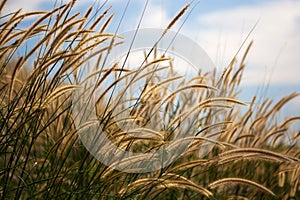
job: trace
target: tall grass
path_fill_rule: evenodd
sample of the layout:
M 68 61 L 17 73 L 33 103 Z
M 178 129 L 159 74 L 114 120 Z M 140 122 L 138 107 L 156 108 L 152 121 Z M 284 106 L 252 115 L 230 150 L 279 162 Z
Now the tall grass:
M 274 103 L 268 98 L 262 104 L 258 104 L 254 96 L 245 113 L 239 107 L 245 103 L 238 101 L 239 87 L 245 66 L 244 62 L 252 44 L 251 42 L 239 64 L 236 57 L 220 77 L 214 72 L 199 75 L 190 79 L 178 76 L 174 71 L 170 60 L 159 56 L 147 61 L 140 69 L 126 69 L 115 65 L 111 66 L 103 65 L 107 52 L 117 44 L 116 35 L 105 32 L 113 16 L 108 10 L 94 11 L 91 7 L 84 14 L 72 13 L 75 1 L 56 8 L 49 12 L 35 12 L 22 14 L 20 10 L 1 17 L 0 34 L 0 155 L 0 199 L 173 199 L 292 199 L 300 196 L 299 187 L 300 167 L 299 132 L 292 132 L 289 126 L 300 117 L 295 115 L 281 122 L 275 120 L 276 116 L 285 104 L 299 94 L 293 93 Z M 79 89 L 81 69 L 98 72 L 86 78 L 94 82 L 101 92 L 96 103 L 97 113 L 101 126 L 108 138 L 121 148 L 141 152 L 149 152 L 169 143 L 174 136 L 171 130 L 184 130 L 177 127 L 183 116 L 197 115 L 193 128 L 198 131 L 188 136 L 194 140 L 183 155 L 175 162 L 160 170 L 147 173 L 127 173 L 109 168 L 96 159 L 85 149 L 78 136 L 72 109 L 72 92 Z M 143 131 L 139 128 L 124 130 L 120 126 L 126 119 L 119 121 L 110 114 L 115 105 L 124 95 L 116 95 L 116 99 L 109 99 L 109 91 L 115 84 L 124 80 L 125 84 L 123 92 L 130 92 L 132 76 L 137 81 L 142 79 L 148 81 L 140 95 L 129 119 L 141 127 L 146 127 L 154 119 L 168 121 L 167 128 L 174 128 L 157 131 L 148 129 L 148 133 L 140 137 L 131 133 Z M 209 142 L 216 143 L 214 147 L 205 157 L 199 158 L 201 154 L 201 146 Z M 26 29 L 19 28 L 20 24 L 28 19 L 35 21 Z M 156 105 L 165 102 L 164 115 L 158 114 Z M 186 11 L 186 6 L 171 22 L 168 28 Z M 157 76 L 163 70 L 170 76 L 163 80 Z M 30 48 L 21 56 L 22 47 L 31 44 Z M 176 82 L 178 87 L 170 92 L 170 84 Z M 158 64 L 167 61 L 168 65 L 162 67 Z M 28 43 L 31 39 L 36 39 L 36 44 Z M 6 6 L 3 0 L 0 9 Z M 214 135 L 218 135 L 218 140 L 214 140 Z M 111 85 L 104 84 L 108 79 Z M 90 62 L 94 58 L 98 62 Z

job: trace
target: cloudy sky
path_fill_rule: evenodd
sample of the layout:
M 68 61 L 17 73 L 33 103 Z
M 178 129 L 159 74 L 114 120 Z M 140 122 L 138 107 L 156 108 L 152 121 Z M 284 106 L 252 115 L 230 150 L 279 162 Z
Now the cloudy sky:
M 254 43 L 247 60 L 247 66 L 242 84 L 245 89 L 242 98 L 248 101 L 253 94 L 257 93 L 265 97 L 268 96 L 277 99 L 294 91 L 300 92 L 300 48 L 300 0 L 204 0 L 198 1 L 194 0 L 191 5 L 191 8 L 195 5 L 191 13 L 181 29 L 180 32 L 198 43 L 207 53 L 219 70 L 224 69 L 229 63 L 253 27 L 257 24 L 246 43 L 246 46 L 252 39 Z M 190 1 L 184 0 L 149 0 L 147 6 L 145 14 L 142 21 L 141 27 L 154 28 L 165 28 L 180 9 L 184 7 Z M 91 5 L 100 7 L 105 2 L 104 8 L 112 5 L 111 11 L 115 13 L 115 17 L 111 27 L 112 32 L 120 20 L 121 15 L 126 6 L 127 0 L 110 0 L 106 1 L 84 0 L 77 0 L 77 9 L 82 11 Z M 146 4 L 146 0 L 131 0 L 120 28 L 120 32 L 135 29 L 142 13 L 143 8 Z M 24 11 L 40 9 L 47 10 L 52 8 L 55 1 L 45 0 L 9 0 L 6 9 L 7 13 L 21 7 Z M 291 115 L 300 114 L 300 97 L 291 102 L 286 109 L 286 114 Z M 187 15 L 184 15 L 172 29 L 176 32 Z M 268 86 L 269 90 L 264 92 L 258 89 L 264 86 Z M 243 48 L 240 55 L 242 57 Z

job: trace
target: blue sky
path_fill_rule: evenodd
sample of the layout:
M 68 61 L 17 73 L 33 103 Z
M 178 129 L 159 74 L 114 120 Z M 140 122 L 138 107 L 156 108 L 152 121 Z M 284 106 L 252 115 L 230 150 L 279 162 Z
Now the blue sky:
M 246 44 L 253 40 L 254 44 L 247 60 L 247 66 L 242 84 L 244 91 L 241 100 L 250 101 L 252 96 L 257 93 L 261 96 L 274 98 L 276 100 L 294 91 L 300 92 L 300 46 L 300 1 L 294 0 L 201 0 L 194 9 L 190 16 L 182 28 L 180 32 L 197 42 L 207 53 L 214 62 L 220 71 L 226 67 L 256 22 L 258 21 L 257 25 Z M 149 0 L 145 15 L 142 22 L 142 27 L 155 28 L 165 28 L 172 19 L 185 4 L 191 1 L 183 0 Z M 146 0 L 131 0 L 123 22 L 121 25 L 120 32 L 136 29 L 144 5 Z M 29 0 L 25 1 L 17 0 L 8 0 L 7 12 L 15 10 L 21 7 L 24 11 L 40 9 L 50 10 L 54 4 L 55 0 Z M 109 30 L 114 31 L 127 2 L 126 0 L 108 0 L 104 7 L 112 6 L 112 10 L 115 14 L 114 20 Z M 300 98 L 298 98 L 287 105 L 283 116 L 300 114 Z M 77 0 L 77 10 L 84 11 L 95 2 L 94 0 Z M 173 27 L 174 31 L 178 30 L 185 16 Z M 269 90 L 267 92 L 260 90 L 261 86 L 268 86 Z M 106 1 L 96 1 L 96 4 L 101 5 Z M 194 1 L 193 6 L 198 1 Z

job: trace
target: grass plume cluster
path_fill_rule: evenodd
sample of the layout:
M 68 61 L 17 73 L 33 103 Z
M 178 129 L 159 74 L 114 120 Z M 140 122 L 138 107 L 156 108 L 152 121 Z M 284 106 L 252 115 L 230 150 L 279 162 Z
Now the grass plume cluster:
M 300 165 L 299 132 L 292 132 L 290 127 L 300 116 L 293 116 L 282 122 L 276 122 L 275 118 L 285 104 L 299 94 L 293 93 L 274 103 L 268 98 L 259 105 L 255 96 L 248 105 L 238 100 L 239 88 L 245 64 L 245 59 L 252 44 L 251 42 L 239 64 L 235 58 L 220 77 L 213 71 L 190 78 L 179 76 L 173 68 L 171 59 L 167 57 L 154 56 L 152 60 L 146 56 L 144 65 L 138 69 L 126 68 L 117 64 L 108 67 L 104 56 L 118 43 L 117 35 L 105 32 L 113 16 L 108 10 L 99 9 L 95 11 L 91 8 L 83 14 L 72 12 L 75 1 L 48 12 L 32 12 L 23 14 L 19 11 L 0 17 L 0 154 L 0 199 L 7 199 L 242 199 L 292 199 L 300 196 Z M 93 157 L 84 147 L 77 134 L 78 130 L 74 123 L 75 117 L 72 111 L 73 98 L 72 93 L 91 80 L 100 92 L 95 102 L 97 109 L 97 116 L 103 130 L 110 140 L 123 149 L 144 153 L 154 151 L 171 142 L 175 138 L 174 132 L 182 133 L 183 139 L 192 141 L 182 156 L 170 165 L 154 172 L 144 173 L 127 173 L 109 168 Z M 110 113 L 115 107 L 127 109 L 126 106 L 129 101 L 135 102 L 127 118 L 117 118 Z M 137 97 L 123 95 L 133 93 L 132 84 L 141 80 L 147 80 Z M 216 143 L 208 154 L 200 158 L 202 146 L 211 143 Z M 109 97 L 114 87 L 120 82 L 125 83 L 112 100 Z M 170 23 L 169 28 L 182 16 L 188 7 L 187 5 Z M 34 21 L 26 30 L 18 27 L 27 19 Z M 185 128 L 183 119 L 193 116 L 192 126 Z M 19 55 L 31 39 L 38 39 L 35 44 Z M 81 69 L 95 73 L 81 80 Z M 136 124 L 140 127 L 124 129 L 120 124 Z M 154 130 L 150 128 L 160 121 L 167 123 Z M 161 71 L 169 76 L 164 79 L 160 79 Z M 240 106 L 247 106 L 247 112 L 241 112 Z M 6 1 L 2 1 L 0 8 L 5 6 Z M 125 166 L 131 161 L 120 163 Z M 176 88 L 171 89 L 172 84 L 176 84 Z M 111 84 L 104 84 L 108 79 Z M 141 136 L 135 133 L 144 132 Z M 176 150 L 176 142 L 172 146 Z

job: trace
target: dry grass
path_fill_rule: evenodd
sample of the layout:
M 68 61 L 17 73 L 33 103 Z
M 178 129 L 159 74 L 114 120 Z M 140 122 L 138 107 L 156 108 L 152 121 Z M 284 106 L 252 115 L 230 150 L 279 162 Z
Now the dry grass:
M 35 12 L 23 14 L 19 11 L 6 16 L 1 15 L 0 34 L 0 163 L 0 198 L 5 199 L 177 199 L 290 199 L 300 196 L 299 188 L 300 170 L 299 130 L 293 133 L 290 127 L 300 116 L 294 116 L 277 123 L 274 119 L 286 103 L 299 95 L 294 92 L 274 104 L 269 98 L 259 105 L 255 96 L 249 105 L 238 100 L 239 86 L 245 66 L 244 62 L 251 46 L 252 41 L 238 65 L 236 57 L 219 78 L 214 71 L 189 78 L 180 76 L 174 71 L 171 59 L 153 49 L 154 55 L 151 59 L 145 52 L 145 64 L 137 69 L 127 69 L 116 64 L 109 66 L 105 62 L 105 57 L 110 49 L 119 44 L 117 35 L 104 32 L 113 18 L 108 9 L 95 11 L 91 8 L 84 14 L 72 12 L 75 1 L 47 12 Z M 142 174 L 121 172 L 113 169 L 113 166 L 121 165 L 125 167 L 134 162 L 138 163 L 143 161 L 143 155 L 116 162 L 110 167 L 104 165 L 93 157 L 85 148 L 78 137 L 78 131 L 95 123 L 99 122 L 107 137 L 121 148 L 136 152 L 152 152 L 169 143 L 171 149 L 176 149 L 181 142 L 192 142 L 176 162 L 160 170 Z M 72 109 L 72 93 L 79 90 L 83 85 L 87 91 L 95 86 L 100 91 L 95 103 L 97 110 L 97 118 L 84 124 L 80 127 L 75 127 Z M 166 29 L 167 32 L 188 9 L 188 4 L 178 14 Z M 35 21 L 25 30 L 20 29 L 19 25 L 29 17 Z M 18 56 L 31 39 L 37 40 L 24 55 Z M 128 103 L 132 103 L 130 114 L 119 118 L 115 111 L 128 111 Z M 204 146 L 215 145 L 206 155 L 200 158 Z M 146 81 L 139 91 L 135 90 L 134 84 L 140 84 L 141 79 Z M 183 138 L 171 144 L 177 133 Z M 241 112 L 240 106 L 247 106 L 247 112 Z M 161 78 L 160 73 L 166 73 L 168 78 Z M 4 8 L 6 0 L 0 4 L 0 9 Z M 91 14 L 99 17 L 90 21 Z M 82 70 L 89 73 L 83 78 Z M 114 90 L 120 84 L 124 84 L 122 88 Z M 159 125 L 159 121 L 165 121 L 164 126 Z M 125 130 L 124 124 L 131 124 Z M 138 96 L 134 96 L 133 92 L 138 92 Z M 192 124 L 188 127 L 184 126 L 188 123 Z M 176 87 L 172 89 L 173 83 Z

